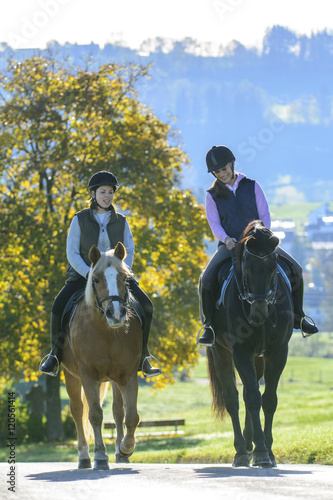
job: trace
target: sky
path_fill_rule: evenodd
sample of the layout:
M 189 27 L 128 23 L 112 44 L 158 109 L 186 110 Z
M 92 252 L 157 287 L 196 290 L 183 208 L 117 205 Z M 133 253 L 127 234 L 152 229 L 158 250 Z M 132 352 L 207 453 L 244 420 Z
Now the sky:
M 62 44 L 66 42 L 84 44 L 96 43 L 102 47 L 107 43 L 119 42 L 132 48 L 139 49 L 143 41 L 152 38 L 160 37 L 178 40 L 190 37 L 202 42 L 209 42 L 216 46 L 227 46 L 233 39 L 248 47 L 261 47 L 266 31 L 274 25 L 281 25 L 301 34 L 309 35 L 325 29 L 333 32 L 333 0 L 161 0 L 3 0 L 1 7 L 0 28 L 0 42 L 5 42 L 13 48 L 45 48 L 48 41 L 55 40 Z

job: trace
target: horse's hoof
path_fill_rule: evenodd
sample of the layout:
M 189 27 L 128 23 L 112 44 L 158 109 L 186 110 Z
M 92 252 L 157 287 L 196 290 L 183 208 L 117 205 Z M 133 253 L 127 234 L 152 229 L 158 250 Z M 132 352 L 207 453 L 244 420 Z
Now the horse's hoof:
M 264 467 L 268 468 L 269 467 L 273 467 L 272 461 L 270 459 L 268 453 L 264 452 L 265 453 L 254 453 L 253 455 L 253 459 L 252 466 L 257 467 Z
M 248 454 L 239 454 L 241 455 L 236 454 L 234 458 L 234 461 L 232 465 L 234 467 L 250 467 L 250 463 L 249 459 Z
M 85 458 L 83 459 L 79 459 L 78 465 L 78 469 L 87 469 L 92 467 L 90 458 Z
M 97 470 L 109 470 L 109 468 L 108 459 L 95 459 L 94 462 L 94 469 Z
M 115 456 L 117 465 L 118 464 L 121 463 L 126 464 L 130 463 L 129 457 L 124 455 L 120 453 L 117 453 Z

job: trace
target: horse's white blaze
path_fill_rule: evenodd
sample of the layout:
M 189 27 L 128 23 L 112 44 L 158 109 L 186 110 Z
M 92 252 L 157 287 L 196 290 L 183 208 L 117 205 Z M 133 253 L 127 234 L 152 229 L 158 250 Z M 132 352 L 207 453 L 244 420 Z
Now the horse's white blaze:
M 108 290 L 108 295 L 110 296 L 115 295 L 119 295 L 117 283 L 117 274 L 118 274 L 115 268 L 111 267 L 110 267 L 105 270 L 105 277 L 107 282 Z M 114 319 L 118 321 L 121 319 L 121 313 L 120 304 L 117 300 L 113 302 L 114 310 Z

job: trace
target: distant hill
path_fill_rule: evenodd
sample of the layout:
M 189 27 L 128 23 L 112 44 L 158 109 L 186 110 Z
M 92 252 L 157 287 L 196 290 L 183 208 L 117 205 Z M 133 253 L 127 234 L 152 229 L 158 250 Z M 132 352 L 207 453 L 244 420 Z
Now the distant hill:
M 183 185 L 193 189 L 201 202 L 213 178 L 206 173 L 205 156 L 207 151 L 213 144 L 228 144 L 235 153 L 239 170 L 257 179 L 264 189 L 270 203 L 283 205 L 295 202 L 327 202 L 332 200 L 333 180 L 332 172 L 333 144 L 333 34 L 325 31 L 310 37 L 300 36 L 282 27 L 276 26 L 265 37 L 263 54 L 247 49 L 237 42 L 221 49 L 218 56 L 195 54 L 208 48 L 191 39 L 171 43 L 165 39 L 148 40 L 139 52 L 117 44 L 108 44 L 103 49 L 93 44 L 86 46 L 66 44 L 62 46 L 55 42 L 50 42 L 49 47 L 61 59 L 67 58 L 76 64 L 83 65 L 92 56 L 91 68 L 108 62 L 152 64 L 151 77 L 139 90 L 141 100 L 153 109 L 154 113 L 164 121 L 170 121 L 170 115 L 178 120 L 172 125 L 179 130 L 184 150 L 188 153 L 193 168 L 184 172 Z M 0 67 L 3 72 L 9 55 L 19 59 L 33 55 L 37 51 L 29 50 L 12 50 L 2 43 L 0 55 Z
M 308 217 L 311 212 L 320 207 L 324 203 L 318 202 L 312 202 L 307 203 L 288 204 L 276 205 L 271 205 L 270 210 L 272 219 L 277 220 L 290 219 L 294 221 L 298 229 L 304 228 L 304 226 L 308 221 Z M 331 203 L 329 208 L 333 211 L 333 203 Z

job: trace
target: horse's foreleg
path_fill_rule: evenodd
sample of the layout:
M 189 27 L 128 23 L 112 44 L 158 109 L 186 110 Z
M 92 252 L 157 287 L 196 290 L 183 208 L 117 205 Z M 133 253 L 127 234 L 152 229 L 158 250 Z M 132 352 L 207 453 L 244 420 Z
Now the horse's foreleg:
M 244 400 L 247 410 L 251 416 L 253 428 L 253 440 L 255 447 L 253 453 L 253 465 L 258 466 L 272 466 L 269 456 L 267 448 L 265 444 L 265 437 L 262 429 L 260 420 L 261 400 L 261 395 L 258 386 L 253 358 L 243 348 L 242 344 L 236 344 L 233 348 L 233 355 L 236 367 L 244 386 Z
M 119 463 L 124 462 L 128 462 L 128 458 L 127 460 L 122 457 L 120 451 L 120 444 L 124 437 L 124 414 L 125 416 L 123 400 L 121 392 L 118 386 L 115 382 L 112 382 L 113 396 L 113 406 L 112 404 L 113 415 L 116 427 L 116 433 L 115 452 L 116 462 Z
M 78 459 L 79 461 L 78 468 L 91 468 L 91 460 L 89 454 L 89 447 L 85 437 L 83 417 L 84 407 L 81 396 L 82 390 L 81 381 L 68 372 L 64 366 L 63 366 L 66 388 L 70 401 L 70 410 L 75 423 L 78 437 Z
M 250 413 L 248 409 L 246 409 L 245 424 L 243 435 L 246 442 L 246 449 L 250 456 L 252 455 L 253 447 L 253 429 L 252 418 Z M 259 384 L 260 379 L 262 378 L 264 369 L 263 359 L 264 358 L 260 357 L 255 359 L 255 366 L 257 383 Z M 245 396 L 243 392 L 243 398 L 245 402 Z
M 119 446 L 119 451 L 122 457 L 127 457 L 131 456 L 134 450 L 135 446 L 135 432 L 139 422 L 139 416 L 137 410 L 138 383 L 137 378 L 137 374 L 135 371 L 129 378 L 126 385 L 121 388 L 125 411 L 125 417 L 126 433 L 124 437 Z
M 106 448 L 103 441 L 102 434 L 103 411 L 100 402 L 100 391 L 101 383 L 95 380 L 86 373 L 81 371 L 81 378 L 83 386 L 89 407 L 89 420 L 93 430 L 95 443 L 94 448 L 94 469 L 109 469 L 108 460 L 108 456 L 106 453 Z
M 265 390 L 262 396 L 262 404 L 265 417 L 264 431 L 265 437 L 265 441 L 273 467 L 276 466 L 276 460 L 272 450 L 273 438 L 272 429 L 274 416 L 277 406 L 278 399 L 277 398 L 277 389 L 279 380 L 286 363 L 288 350 L 287 346 L 284 346 L 279 352 L 274 354 L 274 357 L 268 357 L 265 361 Z

